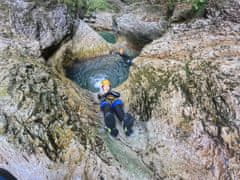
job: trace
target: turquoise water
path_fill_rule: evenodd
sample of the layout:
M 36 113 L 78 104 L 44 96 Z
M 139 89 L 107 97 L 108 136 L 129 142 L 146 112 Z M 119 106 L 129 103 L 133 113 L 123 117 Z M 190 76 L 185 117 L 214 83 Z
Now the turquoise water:
M 115 34 L 110 32 L 104 31 L 103 32 L 99 32 L 100 35 L 108 42 L 114 44 L 117 42 L 117 38 Z
M 125 62 L 119 55 L 116 54 L 100 57 L 82 62 L 78 61 L 77 61 L 70 67 L 66 69 L 66 71 L 67 77 L 71 79 L 82 87 L 82 88 L 87 89 L 93 92 L 95 92 L 99 91 L 100 83 L 101 81 L 105 79 L 109 79 L 112 83 L 113 88 L 119 85 L 123 82 L 128 78 L 129 70 L 130 65 L 126 63 Z
M 136 153 L 130 149 L 120 141 L 113 138 L 106 134 L 102 135 L 102 136 L 109 150 L 118 162 L 127 170 L 129 179 L 136 180 L 148 180 L 152 179 L 152 173 L 143 163 Z

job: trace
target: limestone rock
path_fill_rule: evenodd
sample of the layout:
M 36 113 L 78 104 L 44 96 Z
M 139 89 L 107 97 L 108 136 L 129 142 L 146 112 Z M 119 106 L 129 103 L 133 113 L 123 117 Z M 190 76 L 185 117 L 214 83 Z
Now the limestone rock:
M 67 147 L 73 138 L 73 133 L 72 128 L 77 130 L 80 126 L 78 125 L 74 127 L 74 121 L 76 122 L 78 118 L 77 113 L 70 115 L 73 110 L 68 104 L 69 99 L 65 97 L 67 92 L 64 89 L 62 84 L 60 90 L 57 84 L 61 82 L 54 78 L 50 70 L 43 66 L 32 63 L 30 59 L 24 58 L 25 62 L 19 61 L 19 57 L 9 56 L 1 57 L 2 64 L 0 66 L 3 71 L 1 71 L 1 81 L 0 86 L 6 88 L 6 93 L 0 100 L 1 110 L 8 122 L 8 135 L 12 142 L 22 148 L 27 149 L 30 151 L 35 151 L 39 148 L 43 147 L 46 152 L 51 159 L 56 159 L 61 154 L 60 149 L 63 149 Z
M 8 124 L 6 117 L 2 114 L 0 114 L 0 134 L 2 134 L 6 133 Z
M 7 1 L 3 0 L 1 3 L 1 15 L 0 19 L 1 29 L 1 36 L 0 41 L 1 47 L 0 49 L 3 50 L 7 48 L 18 49 L 20 54 L 38 57 L 42 55 L 46 58 L 50 56 L 54 53 L 54 49 L 68 36 L 72 33 L 73 29 L 72 27 L 73 21 L 71 17 L 68 12 L 67 8 L 63 5 L 58 5 L 52 1 L 45 2 L 41 1 L 23 1 L 25 0 L 17 1 L 13 0 L 11 1 Z
M 51 1 L 43 3 L 45 6 L 40 6 L 37 2 L 33 1 L 16 1 L 12 6 L 10 2 L 11 12 L 10 16 L 12 25 L 16 34 L 25 38 L 38 41 L 40 46 L 40 51 L 43 53 L 48 53 L 46 49 L 51 47 L 56 46 L 66 38 L 66 36 L 70 35 L 72 31 L 72 27 L 73 21 L 68 13 L 67 8 L 62 5 L 55 5 L 51 4 Z
M 240 23 L 240 10 L 239 12 L 240 5 L 240 1 L 238 0 L 228 0 L 224 1 L 220 0 L 210 0 L 208 1 L 207 14 L 210 18 L 211 17 L 219 18 L 218 21 L 221 21 L 221 19 L 228 20 L 236 23 Z
M 179 2 L 177 3 L 176 3 L 173 13 L 172 17 L 169 19 L 173 22 L 183 21 L 189 19 L 191 19 L 193 15 L 193 11 L 192 4 L 190 3 Z
M 83 18 L 85 19 L 83 20 L 96 30 L 101 31 L 112 31 L 113 29 L 113 16 L 115 15 L 114 13 L 104 12 L 99 12 L 97 13 L 93 16 Z
M 85 23 L 82 21 L 80 21 L 76 32 L 73 38 L 72 42 L 72 46 L 71 50 L 72 50 L 73 57 L 80 59 L 85 59 L 103 55 L 109 54 L 111 48 L 109 44 L 96 32 L 90 27 Z
M 114 166 L 109 165 L 105 163 L 95 154 L 85 151 L 80 144 L 76 143 L 72 143 L 68 149 L 66 153 L 66 157 L 65 162 L 60 163 L 56 163 L 52 161 L 42 153 L 38 152 L 34 154 L 30 154 L 25 151 L 20 151 L 13 146 L 12 144 L 8 143 L 6 138 L 0 137 L 1 142 L 0 151 L 0 167 L 7 170 L 19 180 L 44 179 L 60 179 L 58 180 L 68 179 L 114 179 L 114 177 L 121 177 L 127 179 L 123 170 L 118 169 Z
M 167 28 L 167 22 L 164 20 L 153 20 L 147 21 L 149 20 L 144 20 L 144 17 L 135 14 L 129 13 L 123 15 L 119 17 L 116 17 L 114 22 L 116 31 L 120 34 L 126 36 L 128 40 L 137 46 L 142 46 L 163 35 Z
M 122 177 L 127 180 L 127 172 L 116 160 L 110 163 L 107 159 L 115 159 L 110 155 L 104 157 L 105 152 L 110 154 L 103 144 L 103 140 L 97 136 L 96 126 L 100 118 L 95 109 L 100 108 L 94 104 L 91 96 L 87 92 L 76 87 L 71 81 L 67 79 L 60 73 L 56 73 L 49 68 L 33 58 L 28 56 L 21 56 L 10 51 L 0 54 L 0 110 L 1 114 L 0 119 L 0 129 L 4 134 L 0 137 L 1 141 L 0 154 L 0 166 L 7 170 L 19 179 L 35 179 L 35 177 L 42 179 L 50 178 L 51 179 L 100 179 L 98 178 L 111 179 L 114 177 Z
M 146 46 L 143 50 L 139 57 L 134 60 L 135 66 L 132 67 L 129 80 L 119 88 L 122 92 L 122 96 L 131 97 L 125 99 L 127 107 L 141 120 L 146 122 L 147 133 L 149 131 L 149 145 L 147 149 L 141 152 L 144 162 L 148 164 L 157 173 L 170 179 L 176 178 L 191 179 L 226 179 L 230 177 L 233 179 L 239 179 L 239 166 L 235 166 L 239 161 L 239 144 L 240 136 L 239 132 L 240 128 L 239 123 L 240 118 L 239 93 L 240 43 L 239 24 L 221 21 L 218 25 L 213 21 L 199 20 L 191 24 L 184 24 L 174 25 L 171 31 L 170 31 L 161 38 Z

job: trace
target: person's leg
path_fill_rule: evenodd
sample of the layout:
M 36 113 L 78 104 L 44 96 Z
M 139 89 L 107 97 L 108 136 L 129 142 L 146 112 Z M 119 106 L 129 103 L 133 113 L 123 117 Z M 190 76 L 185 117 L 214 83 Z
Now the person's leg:
M 116 115 L 118 119 L 122 122 L 124 119 L 125 114 L 123 106 L 124 105 L 122 101 L 123 100 L 118 99 L 116 100 L 112 103 L 112 108 Z
M 111 130 L 110 134 L 115 137 L 118 135 L 118 130 L 116 128 L 116 123 L 114 115 L 111 110 L 111 104 L 105 101 L 103 101 L 103 103 L 102 101 L 100 105 L 101 109 L 101 110 L 104 114 L 104 120 L 105 124 L 107 127 L 108 128 Z
M 124 131 L 127 136 L 130 136 L 133 132 L 132 128 L 134 123 L 134 119 L 131 114 L 127 113 L 126 113 L 124 117 L 124 121 L 123 126 Z
M 123 121 L 123 128 L 125 132 L 126 135 L 129 136 L 131 135 L 133 131 L 132 128 L 134 122 L 133 118 L 129 113 L 125 113 L 124 110 L 124 102 L 123 104 L 122 100 L 118 99 L 113 102 L 112 107 L 116 115 L 120 121 Z

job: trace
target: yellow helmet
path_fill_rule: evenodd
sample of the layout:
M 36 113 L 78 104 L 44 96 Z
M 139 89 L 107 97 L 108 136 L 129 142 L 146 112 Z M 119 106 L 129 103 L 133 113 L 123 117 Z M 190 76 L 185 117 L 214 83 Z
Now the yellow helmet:
M 108 80 L 103 80 L 101 83 L 102 86 L 109 85 L 107 86 L 111 86 L 111 82 Z

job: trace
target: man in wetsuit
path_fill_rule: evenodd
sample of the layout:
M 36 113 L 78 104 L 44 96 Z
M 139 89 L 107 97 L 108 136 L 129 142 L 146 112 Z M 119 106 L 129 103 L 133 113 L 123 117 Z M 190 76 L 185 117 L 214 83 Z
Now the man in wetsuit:
M 116 122 L 115 118 L 115 114 L 120 121 L 121 122 L 123 122 L 123 126 L 125 134 L 129 137 L 133 131 L 132 129 L 133 123 L 133 119 L 131 115 L 127 113 L 124 112 L 124 106 L 123 101 L 119 99 L 120 95 L 120 93 L 111 90 L 111 82 L 108 80 L 104 80 L 101 82 L 100 93 L 99 95 L 98 93 L 98 98 L 100 101 L 100 108 L 104 115 L 104 121 L 107 128 L 112 136 L 116 137 L 119 133 L 117 128 L 116 127 Z
M 132 65 L 132 58 L 128 55 L 126 53 L 124 49 L 122 47 L 121 49 L 120 47 L 119 52 L 116 53 L 121 56 L 125 63 L 129 65 Z

